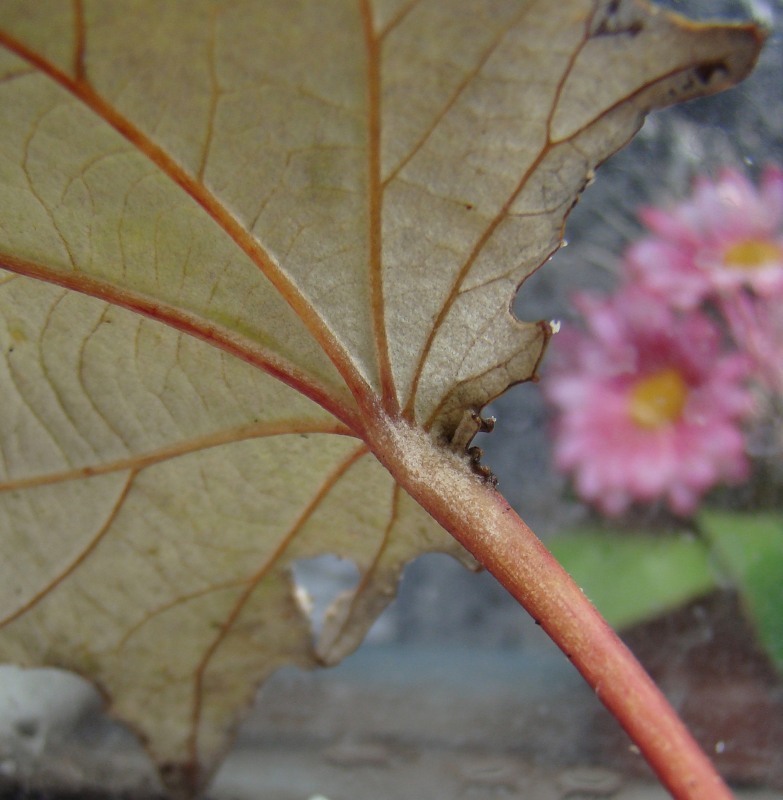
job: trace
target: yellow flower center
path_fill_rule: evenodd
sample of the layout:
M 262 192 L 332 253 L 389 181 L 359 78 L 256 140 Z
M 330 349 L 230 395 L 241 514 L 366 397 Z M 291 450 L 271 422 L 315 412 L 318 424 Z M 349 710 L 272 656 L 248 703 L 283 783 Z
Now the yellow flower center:
M 762 239 L 748 239 L 737 242 L 728 248 L 724 254 L 724 262 L 725 266 L 738 269 L 753 269 L 771 262 L 783 262 L 783 249 L 777 243 Z
M 679 418 L 686 401 L 688 393 L 688 387 L 680 372 L 673 368 L 667 368 L 638 380 L 631 389 L 629 405 L 629 412 L 632 420 L 638 425 L 645 428 L 656 428 L 672 422 Z

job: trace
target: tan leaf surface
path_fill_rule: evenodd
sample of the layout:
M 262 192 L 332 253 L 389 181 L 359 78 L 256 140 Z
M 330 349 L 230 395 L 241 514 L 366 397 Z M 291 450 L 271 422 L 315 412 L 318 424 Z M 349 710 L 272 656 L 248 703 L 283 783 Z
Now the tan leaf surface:
M 547 325 L 516 322 L 508 308 L 518 284 L 558 248 L 565 216 L 596 166 L 633 134 L 650 108 L 722 88 L 744 76 L 754 60 L 759 38 L 750 28 L 693 26 L 635 2 L 514 0 L 402 0 L 298 2 L 0 0 L 0 378 L 0 656 L 17 664 L 65 666 L 93 679 L 109 697 L 113 711 L 140 732 L 172 789 L 198 787 L 210 775 L 260 680 L 281 664 L 335 661 L 356 646 L 374 617 L 392 596 L 402 565 L 419 552 L 459 548 L 394 482 L 372 453 L 379 420 L 405 419 L 430 431 L 437 446 L 465 446 L 471 413 L 511 385 L 533 376 L 548 336 Z M 318 648 L 292 590 L 291 562 L 325 552 L 355 561 L 361 577 L 355 595 L 339 604 Z

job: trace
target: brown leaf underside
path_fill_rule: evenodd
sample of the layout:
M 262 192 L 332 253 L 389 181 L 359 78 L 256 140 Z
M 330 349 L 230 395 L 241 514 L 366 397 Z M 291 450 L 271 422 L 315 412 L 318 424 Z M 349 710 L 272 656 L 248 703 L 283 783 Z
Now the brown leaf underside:
M 648 108 L 723 88 L 750 69 L 759 36 L 747 27 L 707 30 L 652 13 L 642 4 L 609 2 L 486 2 L 470 11 L 447 2 L 323 3 L 311 18 L 283 3 L 141 3 L 124 13 L 119 3 L 0 2 L 0 126 L 5 147 L 0 175 L 0 309 L 3 313 L 1 530 L 6 563 L 0 568 L 1 652 L 9 662 L 65 666 L 89 677 L 112 699 L 112 711 L 138 729 L 171 787 L 190 790 L 209 778 L 258 682 L 283 663 L 333 662 L 350 652 L 391 597 L 404 562 L 427 550 L 462 551 L 396 484 L 372 453 L 393 469 L 376 431 L 401 417 L 437 439 L 462 450 L 472 434 L 470 415 L 514 383 L 533 377 L 550 332 L 547 325 L 516 322 L 508 307 L 518 284 L 558 248 L 565 216 L 597 165 L 634 133 Z M 353 559 L 361 575 L 355 593 L 338 601 L 317 649 L 288 577 L 292 562 L 327 552 Z M 644 54 L 661 53 L 657 68 Z

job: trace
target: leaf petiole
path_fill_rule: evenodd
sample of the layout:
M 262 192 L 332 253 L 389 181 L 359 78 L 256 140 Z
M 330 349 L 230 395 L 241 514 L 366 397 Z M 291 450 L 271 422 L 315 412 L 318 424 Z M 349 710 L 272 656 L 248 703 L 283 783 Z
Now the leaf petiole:
M 467 464 L 456 455 L 437 446 L 426 434 L 388 419 L 376 429 L 375 453 L 398 482 L 512 594 L 567 656 L 633 740 L 659 778 L 676 800 L 732 800 L 732 793 L 651 678 L 556 559 L 499 493 L 471 472 Z

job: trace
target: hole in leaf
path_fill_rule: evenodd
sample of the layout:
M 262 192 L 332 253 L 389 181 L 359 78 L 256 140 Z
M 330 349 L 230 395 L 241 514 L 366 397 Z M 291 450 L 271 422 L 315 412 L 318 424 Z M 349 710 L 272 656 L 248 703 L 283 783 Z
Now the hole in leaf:
M 360 578 L 356 565 L 351 561 L 332 555 L 325 555 L 296 561 L 292 567 L 300 602 L 310 619 L 313 636 L 316 640 L 323 629 L 326 615 L 333 602 L 342 594 L 355 590 Z

